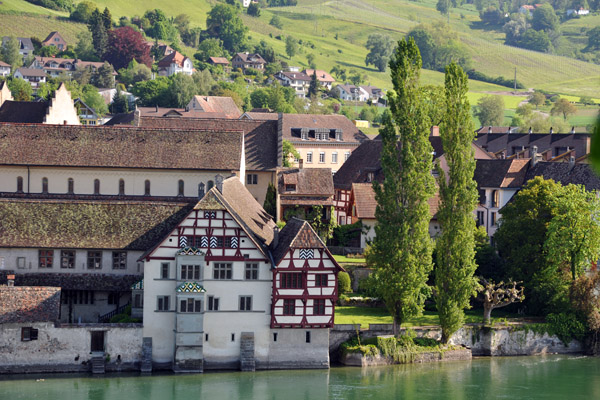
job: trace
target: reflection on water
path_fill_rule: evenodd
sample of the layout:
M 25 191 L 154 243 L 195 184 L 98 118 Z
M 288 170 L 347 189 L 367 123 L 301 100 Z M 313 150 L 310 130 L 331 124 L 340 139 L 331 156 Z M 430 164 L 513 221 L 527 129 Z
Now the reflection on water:
M 0 399 L 40 399 L 143 400 L 235 399 L 282 399 L 286 400 L 315 399 L 454 399 L 458 400 L 479 399 L 600 399 L 600 358 L 557 356 L 490 358 L 477 359 L 469 362 L 460 362 L 365 368 L 345 368 L 335 367 L 329 370 L 271 371 L 251 373 L 230 372 L 187 375 L 155 375 L 151 376 L 109 375 L 98 377 L 71 375 L 32 376 L 26 375 L 0 378 Z

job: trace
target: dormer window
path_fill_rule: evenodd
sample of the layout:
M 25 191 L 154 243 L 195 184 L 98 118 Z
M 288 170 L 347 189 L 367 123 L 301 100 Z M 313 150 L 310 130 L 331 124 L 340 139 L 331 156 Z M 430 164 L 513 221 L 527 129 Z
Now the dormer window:
M 308 130 L 306 129 L 301 129 L 301 140 L 308 140 Z
M 285 187 L 285 191 L 288 192 L 295 191 L 296 189 L 296 185 L 292 184 L 286 184 Z
M 374 177 L 374 173 L 372 172 L 368 172 L 367 175 L 367 182 L 369 182 L 369 183 L 373 181 Z

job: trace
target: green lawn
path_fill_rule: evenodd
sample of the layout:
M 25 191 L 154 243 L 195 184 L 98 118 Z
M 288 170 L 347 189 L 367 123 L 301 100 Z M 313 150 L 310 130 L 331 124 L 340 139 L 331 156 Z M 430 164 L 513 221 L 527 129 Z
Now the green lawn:
M 343 306 L 345 307 L 338 306 L 335 310 L 335 324 L 360 324 L 362 328 L 368 328 L 368 324 L 391 324 L 393 321 L 386 308 Z M 439 323 L 437 312 L 425 311 L 421 317 L 414 318 L 402 325 L 411 327 L 415 326 L 438 325 Z M 466 323 L 477 323 L 482 322 L 482 310 L 466 310 Z M 508 319 L 521 317 L 519 315 L 507 313 L 502 310 L 495 310 L 492 314 L 492 320 L 497 321 L 506 318 Z
M 365 258 L 352 258 L 340 255 L 333 255 L 335 260 L 339 263 L 355 263 L 353 264 L 361 263 L 365 263 Z

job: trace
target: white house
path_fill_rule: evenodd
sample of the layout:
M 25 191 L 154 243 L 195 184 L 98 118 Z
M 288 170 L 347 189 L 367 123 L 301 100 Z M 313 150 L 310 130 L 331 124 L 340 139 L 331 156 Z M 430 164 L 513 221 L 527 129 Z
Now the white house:
M 339 94 L 341 100 L 366 102 L 367 100 L 378 101 L 382 96 L 382 90 L 374 86 L 362 85 L 364 86 L 358 86 L 345 84 L 343 85 L 338 85 L 335 87 Z
M 32 88 L 37 89 L 39 83 L 43 83 L 46 82 L 46 73 L 42 70 L 38 69 L 26 68 L 22 67 L 15 70 L 14 77 L 17 78 L 22 79 L 26 81 L 31 84 Z
M 580 9 L 567 9 L 566 12 L 567 16 L 578 16 L 589 15 L 590 12 L 589 9 L 585 9 L 582 7 L 578 8 Z
M 0 76 L 5 77 L 9 76 L 11 71 L 11 65 L 6 63 L 2 61 L 0 61 Z
M 158 70 L 159 76 L 170 76 L 176 73 L 183 73 L 187 75 L 192 75 L 194 71 L 193 64 L 192 60 L 187 57 L 176 51 L 169 54 L 162 59 L 158 63 Z
M 152 338 L 152 356 L 154 365 L 171 366 L 176 371 L 198 372 L 213 368 L 239 368 L 246 370 L 277 368 L 327 368 L 329 364 L 329 328 L 333 326 L 334 303 L 337 296 L 337 272 L 340 268 L 317 235 L 305 221 L 291 220 L 280 233 L 271 218 L 254 199 L 236 176 L 218 182 L 171 232 L 139 259 L 144 262 L 144 337 Z
M 303 98 L 306 96 L 311 79 L 311 77 L 306 74 L 302 72 L 295 72 L 279 71 L 274 77 L 279 80 L 283 86 L 291 87 L 295 89 L 297 97 Z

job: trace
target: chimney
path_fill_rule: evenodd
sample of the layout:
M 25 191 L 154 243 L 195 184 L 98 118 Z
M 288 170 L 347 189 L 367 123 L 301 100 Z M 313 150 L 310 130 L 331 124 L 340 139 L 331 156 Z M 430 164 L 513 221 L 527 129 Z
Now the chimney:
M 488 129 L 488 133 L 491 134 L 492 132 L 492 126 L 489 126 Z
M 7 275 L 7 286 L 12 287 L 14 286 L 15 275 L 13 274 L 9 274 L 11 275 Z
M 532 134 L 533 132 L 532 131 L 532 127 L 529 127 L 528 134 Z
M 572 154 L 569 159 L 569 168 L 571 171 L 575 165 L 575 158 Z
M 138 127 L 136 126 L 140 126 L 141 113 L 139 109 L 136 107 L 133 118 L 132 125 Z
M 302 170 L 303 168 L 303 163 L 304 165 L 303 159 L 299 159 L 299 169 Z
M 571 129 L 570 133 L 573 134 L 575 133 L 575 129 L 574 125 Z
M 279 238 L 279 234 L 280 232 L 279 227 L 276 226 L 273 231 L 273 239 L 271 244 L 271 248 L 274 249 L 278 246 Z
M 439 136 L 439 126 L 432 126 L 430 132 L 430 136 Z
M 219 174 L 215 176 L 215 185 L 217 189 L 220 193 L 223 193 L 223 176 L 222 176 Z
M 532 146 L 531 162 L 531 166 L 534 167 L 540 160 L 541 156 L 542 155 L 538 154 L 538 147 L 536 146 Z
M 553 128 L 554 127 L 550 127 L 550 132 L 548 133 L 553 134 L 554 133 Z
M 512 129 L 511 125 L 510 127 L 509 125 L 507 132 L 509 135 L 511 133 Z
M 63 125 L 67 125 L 67 120 L 63 120 Z
M 155 106 L 155 112 L 158 113 L 159 109 L 157 103 Z

